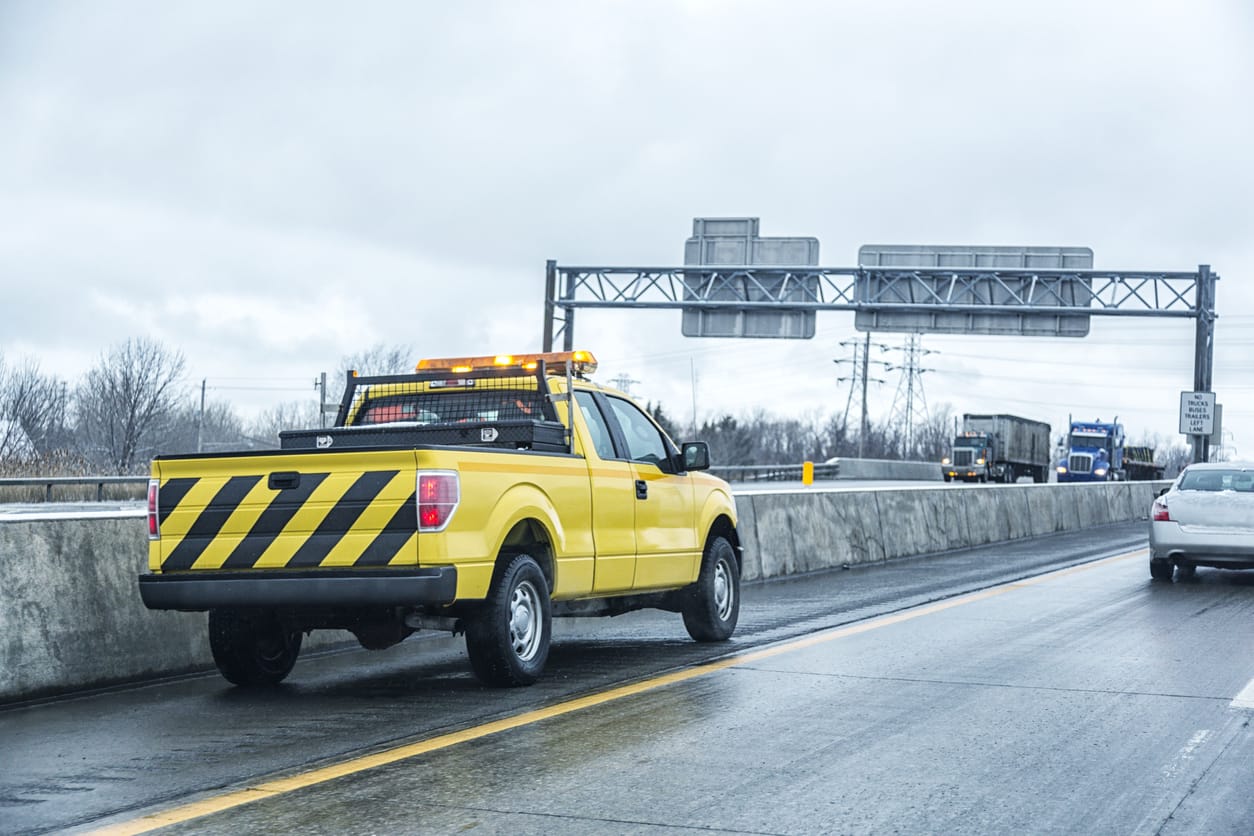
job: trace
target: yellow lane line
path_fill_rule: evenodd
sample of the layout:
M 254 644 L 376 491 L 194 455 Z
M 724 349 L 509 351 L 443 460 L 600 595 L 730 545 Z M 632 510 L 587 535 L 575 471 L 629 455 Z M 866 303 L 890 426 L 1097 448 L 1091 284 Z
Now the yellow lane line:
M 110 836 L 144 833 L 365 771 L 632 696 L 734 667 L 842 638 L 901 623 L 1056 579 L 1101 567 L 1111 563 L 1146 555 L 1147 549 L 1131 552 L 1009 583 L 893 614 L 823 631 L 761 649 L 720 659 L 497 720 L 286 777 L 267 780 L 252 786 L 182 805 L 93 831 Z

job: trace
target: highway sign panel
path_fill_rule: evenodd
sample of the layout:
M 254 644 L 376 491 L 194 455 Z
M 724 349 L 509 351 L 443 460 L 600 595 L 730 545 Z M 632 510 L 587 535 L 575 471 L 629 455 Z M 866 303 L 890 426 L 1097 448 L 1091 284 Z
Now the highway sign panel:
M 1180 398 L 1179 432 L 1186 435 L 1209 436 L 1213 434 L 1215 428 L 1216 396 L 1214 392 L 1197 392 L 1181 391 Z
M 1032 271 L 1092 270 L 1093 252 L 1087 247 L 864 245 L 859 250 L 858 267 L 873 268 L 860 278 L 856 296 L 861 303 L 888 303 L 901 309 L 859 310 L 855 315 L 855 327 L 862 331 L 896 331 L 900 332 L 1082 337 L 1088 335 L 1090 315 L 1082 310 L 1088 308 L 1092 299 L 1091 279 L 1081 274 L 1043 277 Z M 912 275 L 911 268 L 923 271 Z

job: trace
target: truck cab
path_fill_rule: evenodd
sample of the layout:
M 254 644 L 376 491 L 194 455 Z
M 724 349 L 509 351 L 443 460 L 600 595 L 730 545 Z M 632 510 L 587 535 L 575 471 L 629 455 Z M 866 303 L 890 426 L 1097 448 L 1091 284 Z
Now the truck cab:
M 1116 421 L 1104 422 L 1099 419 L 1092 422 L 1071 422 L 1066 451 L 1056 466 L 1057 480 L 1061 482 L 1092 482 L 1121 480 L 1125 478 L 1123 461 L 1124 447 L 1124 427 Z
M 995 438 L 986 433 L 971 431 L 961 433 L 954 438 L 950 455 L 942 459 L 942 476 L 945 481 L 955 480 L 987 482 L 993 474 L 992 469 L 995 458 L 994 453 Z

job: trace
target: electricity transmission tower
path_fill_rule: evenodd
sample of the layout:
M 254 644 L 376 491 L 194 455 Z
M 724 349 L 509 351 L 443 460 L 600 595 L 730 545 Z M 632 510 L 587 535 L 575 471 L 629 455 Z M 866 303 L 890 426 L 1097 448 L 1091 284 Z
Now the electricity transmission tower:
M 611 378 L 609 382 L 616 388 L 625 394 L 630 395 L 631 393 L 630 387 L 634 384 L 641 382 L 630 377 L 625 373 L 620 373 L 617 377 Z
M 922 367 L 920 358 L 935 351 L 922 348 L 920 334 L 910 334 L 904 344 L 895 351 L 901 352 L 903 362 L 886 364 L 885 371 L 899 370 L 901 374 L 895 394 L 889 421 L 890 426 L 904 426 L 902 457 L 908 457 L 914 453 L 916 413 L 922 416 L 921 421 L 927 421 L 927 407 L 922 378 L 922 374 L 935 370 Z
M 838 383 L 849 382 L 849 391 L 842 421 L 842 427 L 848 427 L 848 418 L 855 391 L 860 381 L 860 405 L 859 458 L 863 457 L 865 452 L 865 441 L 869 431 L 867 399 L 868 382 L 884 383 L 883 379 L 869 377 L 869 368 L 872 364 L 886 366 L 886 362 L 870 360 L 869 355 L 872 345 L 869 331 L 864 341 L 848 340 L 838 343 L 841 347 L 851 349 L 852 358 L 837 358 L 832 361 L 837 364 L 851 363 L 851 375 L 836 378 Z M 887 350 L 887 346 L 875 344 L 882 351 Z

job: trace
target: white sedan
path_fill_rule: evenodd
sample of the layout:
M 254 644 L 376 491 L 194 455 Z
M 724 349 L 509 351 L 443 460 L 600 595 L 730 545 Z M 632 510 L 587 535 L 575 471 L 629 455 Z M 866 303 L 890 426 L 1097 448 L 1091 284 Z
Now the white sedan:
M 1151 513 L 1150 536 L 1150 575 L 1155 580 L 1170 581 L 1176 569 L 1181 579 L 1192 577 L 1198 565 L 1230 569 L 1254 568 L 1254 463 L 1198 463 L 1187 466 L 1168 489 L 1154 500 Z

